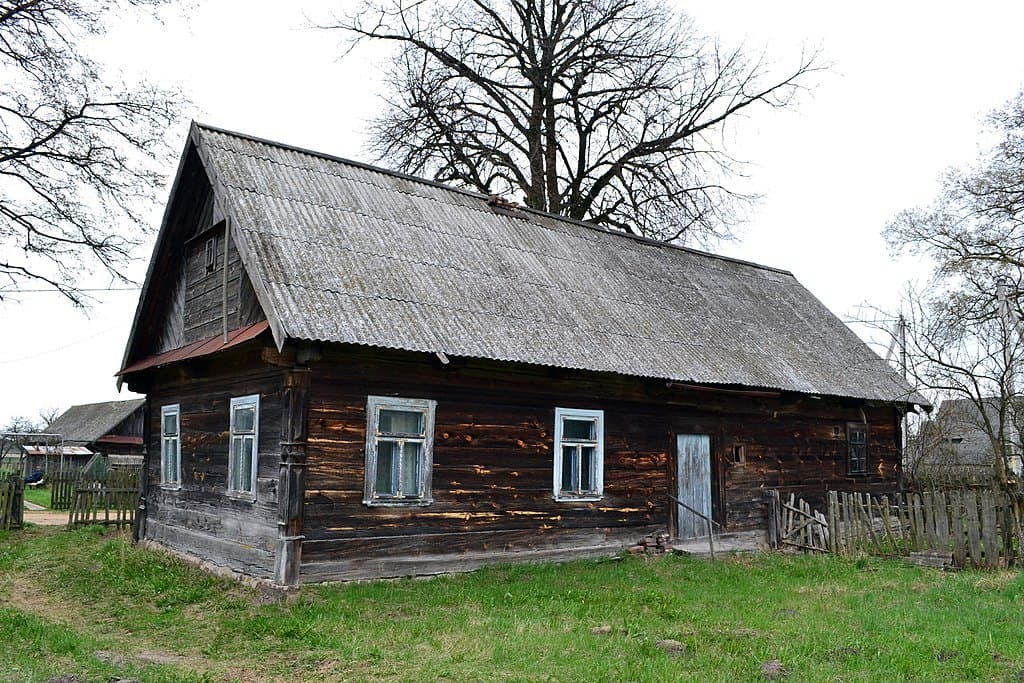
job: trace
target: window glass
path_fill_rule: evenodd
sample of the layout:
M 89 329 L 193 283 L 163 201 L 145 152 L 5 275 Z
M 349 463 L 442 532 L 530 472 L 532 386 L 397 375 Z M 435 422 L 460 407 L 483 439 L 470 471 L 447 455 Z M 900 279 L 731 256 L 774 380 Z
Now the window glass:
M 422 428 L 423 416 L 422 412 L 389 410 L 381 410 L 380 414 L 378 430 L 380 434 L 399 434 L 422 435 Z
M 563 422 L 563 430 L 562 435 L 564 440 L 586 440 L 590 441 L 594 440 L 594 431 L 596 420 L 582 420 L 565 418 Z

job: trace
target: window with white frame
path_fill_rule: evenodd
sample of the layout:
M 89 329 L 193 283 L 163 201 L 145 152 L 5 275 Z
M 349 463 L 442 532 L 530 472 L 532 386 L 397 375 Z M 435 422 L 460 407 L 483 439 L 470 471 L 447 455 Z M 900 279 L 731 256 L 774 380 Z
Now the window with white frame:
M 259 395 L 254 395 L 230 399 L 230 428 L 228 478 L 228 495 L 254 500 L 256 495 L 256 485 L 259 420 Z
M 436 400 L 369 396 L 367 406 L 366 452 L 364 503 L 368 505 L 426 505 L 432 501 L 431 484 L 433 434 Z
M 161 486 L 167 488 L 181 488 L 181 454 L 180 431 L 180 408 L 178 404 L 163 406 L 161 410 Z
M 602 410 L 591 410 L 556 408 L 555 415 L 554 464 L 554 497 L 560 501 L 583 500 L 599 500 L 603 493 L 603 429 L 604 415 Z

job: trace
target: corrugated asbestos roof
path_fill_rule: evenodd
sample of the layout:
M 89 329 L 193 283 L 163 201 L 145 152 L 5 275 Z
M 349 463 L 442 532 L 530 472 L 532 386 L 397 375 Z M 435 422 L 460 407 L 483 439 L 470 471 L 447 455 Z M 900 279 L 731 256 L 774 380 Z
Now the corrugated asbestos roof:
M 125 401 L 117 401 L 73 406 L 55 419 L 46 429 L 48 433 L 61 434 L 65 443 L 69 442 L 87 444 L 95 441 L 106 434 L 145 403 L 145 399 L 134 399 Z
M 897 374 L 788 272 L 608 232 L 590 225 L 531 211 L 501 212 L 488 206 L 487 198 L 348 161 L 195 124 L 192 137 L 228 216 L 247 270 L 266 310 L 275 338 L 330 341 L 528 363 L 696 383 L 757 387 L 878 400 L 923 402 Z

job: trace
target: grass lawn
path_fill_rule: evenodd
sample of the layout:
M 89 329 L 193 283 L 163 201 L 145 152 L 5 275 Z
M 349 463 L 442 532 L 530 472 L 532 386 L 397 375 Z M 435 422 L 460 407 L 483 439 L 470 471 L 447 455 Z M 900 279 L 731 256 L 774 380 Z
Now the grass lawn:
M 680 557 L 624 557 L 615 561 L 506 567 L 429 580 L 407 580 L 304 588 L 285 603 L 272 603 L 258 591 L 212 577 L 158 553 L 132 548 L 122 535 L 91 529 L 74 531 L 32 529 L 0 535 L 0 681 L 40 681 L 72 673 L 84 681 L 107 681 L 121 676 L 146 681 L 670 681 L 761 681 L 763 663 L 778 659 L 793 681 L 1018 680 L 1024 667 L 1024 581 L 1017 573 L 944 573 L 879 560 L 843 561 L 828 557 L 762 556 L 709 563 Z M 662 638 L 680 641 L 682 652 L 669 653 L 657 647 Z M 591 633 L 599 626 L 611 627 L 608 633 Z
M 39 488 L 25 487 L 24 492 L 24 496 L 25 500 L 47 508 L 49 508 L 51 501 L 51 492 L 49 488 Z

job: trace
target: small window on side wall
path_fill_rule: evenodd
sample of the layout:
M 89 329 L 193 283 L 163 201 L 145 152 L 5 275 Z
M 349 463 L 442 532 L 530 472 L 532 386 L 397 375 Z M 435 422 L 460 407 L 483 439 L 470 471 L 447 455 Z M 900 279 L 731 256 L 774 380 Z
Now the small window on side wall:
M 228 494 L 235 497 L 251 500 L 255 500 L 258 462 L 259 396 L 254 395 L 230 399 L 230 428 L 228 478 Z
M 557 501 L 599 500 L 603 494 L 603 410 L 591 410 L 556 408 L 555 415 L 554 460 L 554 496 Z
M 861 423 L 848 423 L 847 431 L 849 455 L 848 464 L 848 473 L 852 475 L 862 475 L 868 473 L 868 445 L 869 429 L 867 424 Z
M 181 487 L 181 454 L 180 431 L 180 408 L 178 404 L 163 406 L 161 410 L 161 484 L 162 488 L 176 489 Z
M 433 436 L 436 405 L 434 400 L 369 396 L 367 406 L 366 454 L 364 493 L 364 504 L 378 506 L 425 505 L 432 503 L 431 481 Z

